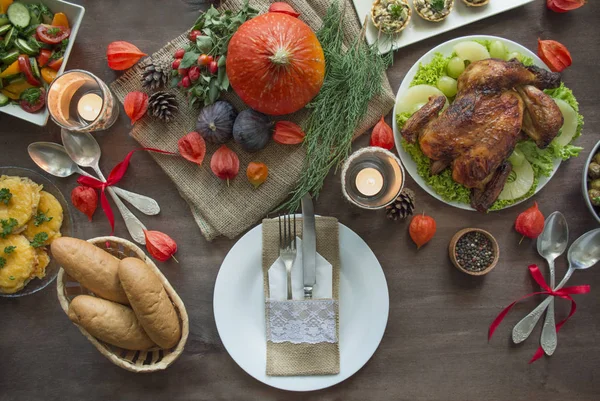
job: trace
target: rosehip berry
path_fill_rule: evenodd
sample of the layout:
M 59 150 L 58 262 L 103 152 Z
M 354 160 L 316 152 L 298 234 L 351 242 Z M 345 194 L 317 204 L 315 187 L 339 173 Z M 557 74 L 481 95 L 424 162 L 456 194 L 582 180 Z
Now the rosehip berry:
M 183 77 L 187 76 L 189 72 L 189 68 L 179 68 L 178 71 L 179 75 Z
M 197 66 L 192 66 L 189 71 L 189 73 L 188 75 L 191 81 L 194 82 L 198 80 L 200 75 L 200 68 Z
M 197 37 L 202 36 L 202 32 L 198 30 L 194 30 L 190 32 L 189 37 L 190 41 L 195 42 L 197 38 Z
M 183 77 L 182 82 L 181 80 L 182 85 L 184 88 L 188 88 L 191 84 L 190 78 L 188 76 L 184 76 L 186 77 Z
M 218 66 L 217 62 L 213 61 L 212 60 L 208 68 L 210 73 L 212 74 L 216 74 L 218 71 Z
M 179 49 L 175 52 L 174 57 L 175 59 L 179 59 L 183 58 L 184 54 L 185 54 L 185 50 L 183 49 Z
M 177 59 L 173 61 L 172 65 L 172 69 L 175 70 L 179 69 L 179 66 L 181 62 L 181 59 Z

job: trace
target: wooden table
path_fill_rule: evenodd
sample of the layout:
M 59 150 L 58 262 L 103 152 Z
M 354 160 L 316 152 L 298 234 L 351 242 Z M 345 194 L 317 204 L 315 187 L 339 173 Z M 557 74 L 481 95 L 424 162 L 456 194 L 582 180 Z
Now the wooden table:
M 230 358 L 219 339 L 212 313 L 213 286 L 222 260 L 235 241 L 221 238 L 209 243 L 201 235 L 187 207 L 161 169 L 145 154 L 138 154 L 121 187 L 156 198 L 163 211 L 152 223 L 172 235 L 179 245 L 179 265 L 173 262 L 159 265 L 187 305 L 192 330 L 183 356 L 164 373 L 134 374 L 117 367 L 101 356 L 69 321 L 59 306 L 54 285 L 39 293 L 19 299 L 0 299 L 0 400 L 342 400 L 558 400 L 599 400 L 600 332 L 600 269 L 574 274 L 571 284 L 592 284 L 592 293 L 577 297 L 578 311 L 559 334 L 559 347 L 553 357 L 526 364 L 538 346 L 539 325 L 529 341 L 516 347 L 509 339 L 512 326 L 542 298 L 527 300 L 509 315 L 490 344 L 486 339 L 489 323 L 503 307 L 524 294 L 537 290 L 527 271 L 527 264 L 544 262 L 536 254 L 534 241 L 525 240 L 519 245 L 520 236 L 513 229 L 514 218 L 534 201 L 497 213 L 483 215 L 451 208 L 430 197 L 409 179 L 406 185 L 417 192 L 417 212 L 425 211 L 437 220 L 438 231 L 432 242 L 417 252 L 408 235 L 407 223 L 387 221 L 384 212 L 366 212 L 349 206 L 341 197 L 339 176 L 330 175 L 315 208 L 319 214 L 334 216 L 361 236 L 375 252 L 385 272 L 390 292 L 390 315 L 385 335 L 374 357 L 355 376 L 332 388 L 311 394 L 294 394 L 272 389 L 250 377 Z M 548 11 L 542 0 L 400 50 L 388 74 L 393 88 L 397 89 L 406 71 L 425 51 L 446 40 L 470 34 L 489 34 L 508 38 L 536 50 L 538 37 L 559 40 L 571 50 L 574 65 L 564 73 L 564 80 L 577 96 L 587 123 L 584 135 L 577 143 L 586 149 L 580 157 L 563 164 L 553 180 L 534 198 L 545 215 L 559 209 L 567 216 L 572 239 L 598 226 L 585 207 L 580 188 L 581 173 L 586 155 L 598 138 L 596 133 L 600 118 L 597 100 L 600 92 L 599 69 L 600 5 L 592 0 L 581 10 L 561 15 Z M 90 70 L 109 83 L 117 76 L 106 64 L 105 48 L 113 40 L 128 40 L 150 54 L 191 25 L 205 2 L 194 0 L 171 0 L 167 2 L 74 0 L 87 8 L 68 68 Z M 450 238 L 460 227 L 479 226 L 494 233 L 502 250 L 499 265 L 486 278 L 472 278 L 453 268 L 446 252 Z M 36 168 L 25 149 L 33 141 L 60 141 L 60 131 L 52 122 L 42 129 L 0 113 L 0 164 Z M 103 150 L 102 167 L 106 173 L 137 144 L 128 135 L 129 121 L 123 113 L 113 128 L 97 135 Z M 109 233 L 108 223 L 99 211 L 92 224 L 76 210 L 74 214 L 78 237 L 88 238 Z M 75 185 L 75 178 L 53 180 L 67 196 Z M 568 312 L 568 302 L 559 300 L 556 307 L 559 318 Z M 557 273 L 560 278 L 566 269 L 565 256 L 557 260 Z M 128 237 L 120 217 L 116 234 Z M 356 141 L 355 148 L 367 145 L 367 136 Z

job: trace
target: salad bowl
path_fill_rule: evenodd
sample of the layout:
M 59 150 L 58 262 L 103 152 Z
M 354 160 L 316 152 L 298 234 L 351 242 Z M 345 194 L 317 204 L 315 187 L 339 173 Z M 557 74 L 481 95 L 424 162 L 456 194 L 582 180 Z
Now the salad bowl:
M 419 174 L 419 163 L 404 147 L 399 125 L 396 117 L 399 112 L 404 111 L 400 107 L 400 101 L 406 93 L 422 65 L 427 66 L 432 63 L 438 54 L 447 57 L 453 55 L 455 44 L 468 41 L 491 42 L 499 41 L 503 43 L 507 54 L 517 53 L 535 66 L 548 70 L 548 68 L 537 55 L 518 43 L 499 37 L 482 35 L 457 38 L 443 43 L 432 49 L 423 56 L 413 65 L 404 78 L 398 91 L 394 111 L 393 128 L 396 148 L 400 158 L 408 174 L 414 179 L 417 184 L 433 197 L 451 206 L 466 210 L 476 210 L 467 203 L 446 199 L 440 193 L 449 193 L 454 188 L 440 188 L 446 185 L 440 180 L 435 182 L 438 187 L 430 185 L 424 177 Z M 536 173 L 537 186 L 534 191 L 527 196 L 506 202 L 500 207 L 493 207 L 489 210 L 499 210 L 516 205 L 530 198 L 539 192 L 550 180 L 556 172 L 561 162 L 561 157 L 556 157 L 545 167 L 546 175 Z M 581 128 L 578 124 L 577 129 L 577 135 Z M 421 173 L 425 167 L 421 164 Z M 454 186 L 459 185 L 453 181 Z
M 42 3 L 48 7 L 54 13 L 63 12 L 67 17 L 71 31 L 69 38 L 69 42 L 63 57 L 63 62 L 58 71 L 58 76 L 64 72 L 72 49 L 85 12 L 85 8 L 79 5 L 60 0 L 19 0 L 19 2 L 26 4 L 37 4 Z M 41 111 L 34 113 L 30 113 L 22 109 L 19 104 L 9 104 L 0 108 L 0 113 L 5 113 L 11 115 L 39 126 L 46 126 L 49 117 L 49 113 L 45 105 Z

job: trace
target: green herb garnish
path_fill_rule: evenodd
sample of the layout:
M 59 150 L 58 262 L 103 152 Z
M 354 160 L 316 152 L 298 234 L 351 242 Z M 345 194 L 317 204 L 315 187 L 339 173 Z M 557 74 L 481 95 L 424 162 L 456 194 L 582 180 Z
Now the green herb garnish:
M 38 248 L 44 246 L 46 241 L 48 240 L 48 235 L 46 232 L 42 232 L 35 235 L 33 241 L 30 242 L 31 246 L 35 248 Z
M 0 237 L 4 238 L 10 234 L 11 234 L 14 228 L 18 226 L 18 222 L 15 218 L 11 218 L 7 220 L 0 220 L 0 223 L 2 228 L 2 232 L 0 233 Z
M 435 11 L 439 12 L 444 10 L 445 6 L 445 0 L 431 0 L 430 3 L 431 8 Z
M 600 197 L 595 197 L 591 200 L 596 204 L 600 204 Z
M 38 103 L 41 97 L 42 91 L 38 88 L 28 88 L 21 93 L 20 98 L 21 100 L 25 100 L 29 105 L 34 105 Z
M 395 19 L 402 19 L 404 14 L 405 10 L 403 6 L 399 4 L 392 4 L 389 9 L 390 15 Z
M 3 268 L 6 264 L 7 262 L 5 258 L 1 257 L 0 258 L 0 268 Z
M 10 189 L 6 188 L 2 188 L 1 190 L 0 188 L 0 203 L 5 203 L 3 204 L 8 205 L 13 195 L 11 194 Z
M 15 277 L 11 275 L 10 277 L 9 275 L 9 279 L 12 281 L 16 280 L 15 279 Z
M 60 32 L 61 34 L 61 29 L 59 28 L 54 27 L 46 30 L 46 34 L 50 36 L 57 36 Z
M 50 58 L 50 60 L 57 60 L 63 57 L 69 42 L 69 38 L 65 38 L 67 39 L 62 40 L 60 46 L 60 47 L 54 49 L 52 54 Z
M 47 214 L 49 210 L 46 213 L 42 212 L 38 212 L 34 217 L 34 225 L 37 227 L 46 222 L 50 222 L 53 218 L 54 217 L 48 217 Z
M 4 252 L 5 254 L 9 254 L 13 252 L 17 247 L 15 246 L 8 246 L 4 248 Z

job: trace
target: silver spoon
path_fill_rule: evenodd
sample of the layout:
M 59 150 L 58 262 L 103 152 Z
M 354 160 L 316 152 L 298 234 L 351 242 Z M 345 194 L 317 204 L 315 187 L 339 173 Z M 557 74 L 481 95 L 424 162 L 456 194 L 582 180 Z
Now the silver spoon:
M 45 142 L 36 142 L 29 145 L 28 152 L 33 161 L 43 170 L 54 176 L 61 177 L 67 177 L 75 173 L 90 177 L 95 178 L 76 165 L 66 152 L 63 146 L 55 143 Z M 144 245 L 145 241 L 144 231 L 145 227 L 141 222 L 123 203 L 116 195 L 113 187 L 108 187 L 107 189 L 117 207 L 122 215 L 129 232 L 133 239 L 138 243 Z
M 537 240 L 537 249 L 539 254 L 547 260 L 549 266 L 550 278 L 550 288 L 554 288 L 555 284 L 555 275 L 554 260 L 566 250 L 568 243 L 568 226 L 565 218 L 563 214 L 559 212 L 554 212 L 546 219 L 544 230 Z M 557 345 L 557 338 L 554 308 L 554 297 L 551 297 L 546 314 L 541 336 L 541 345 L 547 355 L 552 355 Z
M 101 150 L 99 145 L 95 138 L 89 133 L 79 133 L 68 131 L 62 128 L 61 133 L 63 144 L 68 155 L 75 163 L 82 167 L 91 167 L 102 181 L 107 181 L 99 167 L 99 162 L 101 155 Z M 126 200 L 143 213 L 147 215 L 156 215 L 160 213 L 160 208 L 157 202 L 152 198 L 125 190 L 115 188 L 115 192 L 122 198 Z
M 563 279 L 555 288 L 555 291 L 563 287 L 569 279 L 575 270 L 581 269 L 582 270 L 590 268 L 600 260 L 600 228 L 588 232 L 577 239 L 571 246 L 568 252 L 569 268 Z M 553 297 L 549 296 L 515 326 L 512 337 L 514 343 L 519 343 L 525 340 L 529 335 Z

